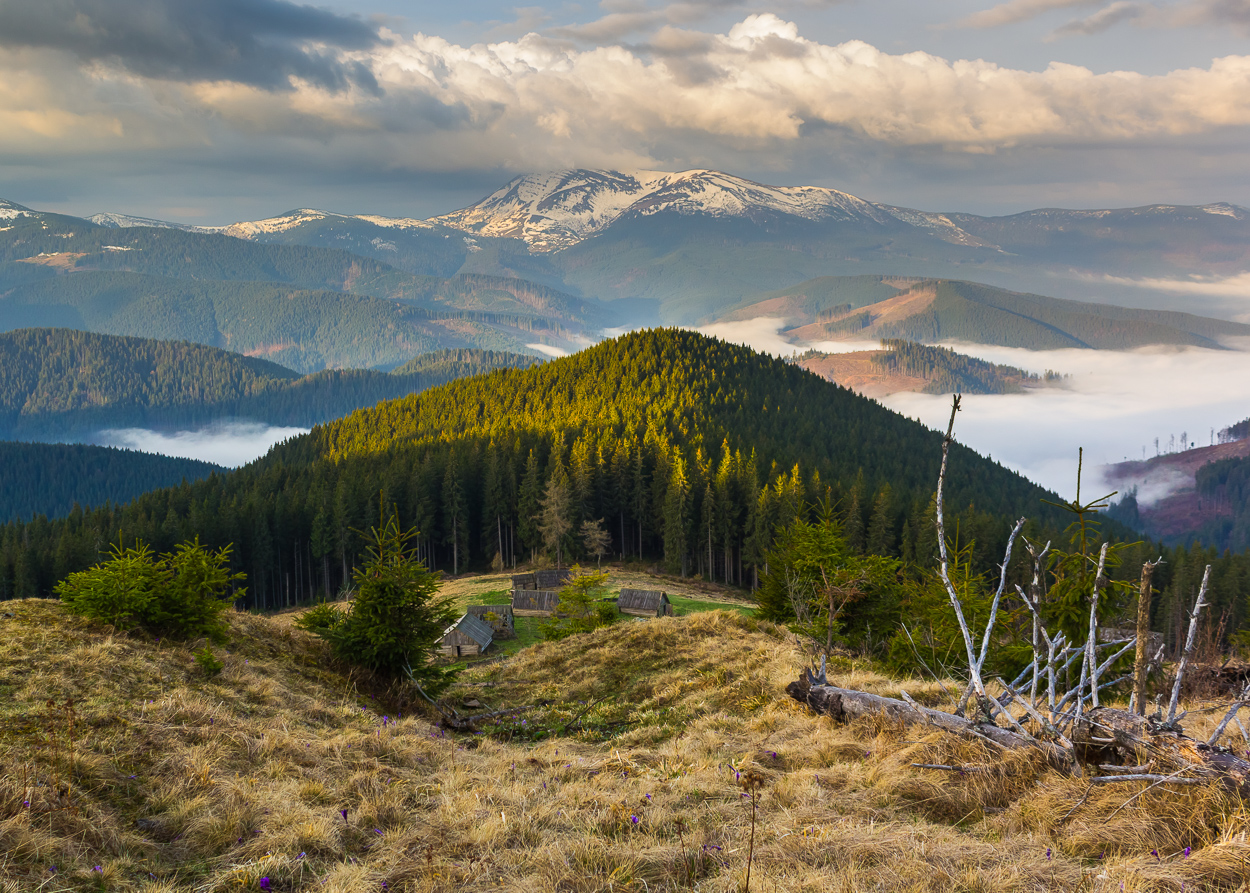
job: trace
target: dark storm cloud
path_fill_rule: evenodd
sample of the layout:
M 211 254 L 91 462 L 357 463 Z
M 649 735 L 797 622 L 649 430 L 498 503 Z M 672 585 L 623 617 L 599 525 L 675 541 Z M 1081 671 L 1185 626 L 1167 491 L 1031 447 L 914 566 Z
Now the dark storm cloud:
M 85 62 L 116 64 L 139 76 L 180 81 L 225 80 L 270 90 L 289 90 L 292 76 L 337 92 L 354 84 L 376 94 L 379 85 L 366 66 L 338 59 L 335 50 L 364 50 L 381 42 L 376 28 L 356 18 L 276 0 L 7 0 L 0 0 L 0 46 L 44 48 L 65 51 Z

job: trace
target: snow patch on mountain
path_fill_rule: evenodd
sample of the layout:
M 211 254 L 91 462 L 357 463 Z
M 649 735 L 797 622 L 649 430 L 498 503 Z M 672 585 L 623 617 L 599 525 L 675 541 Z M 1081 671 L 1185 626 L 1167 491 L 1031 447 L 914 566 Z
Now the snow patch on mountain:
M 107 212 L 91 215 L 85 219 L 102 227 L 114 229 L 119 229 L 140 227 L 157 228 L 164 228 L 195 232 L 209 231 L 206 228 L 185 224 L 149 218 Z
M 591 237 L 622 218 L 651 216 L 667 212 L 688 215 L 755 218 L 784 215 L 815 221 L 838 219 L 887 223 L 893 216 L 878 206 L 848 194 L 820 187 L 772 187 L 716 171 L 692 170 L 677 173 L 642 171 L 569 170 L 521 176 L 469 208 L 431 220 L 483 236 L 524 239 L 534 252 L 549 252 L 566 248 Z
M 11 202 L 0 199 L 0 220 L 9 220 L 21 217 L 35 216 L 33 212 L 29 209 Z
M 974 247 L 988 247 L 1002 251 L 998 246 L 969 233 L 960 227 L 945 214 L 921 211 L 914 209 L 890 206 L 880 206 L 894 218 L 908 224 L 928 230 L 934 235 L 950 243 Z

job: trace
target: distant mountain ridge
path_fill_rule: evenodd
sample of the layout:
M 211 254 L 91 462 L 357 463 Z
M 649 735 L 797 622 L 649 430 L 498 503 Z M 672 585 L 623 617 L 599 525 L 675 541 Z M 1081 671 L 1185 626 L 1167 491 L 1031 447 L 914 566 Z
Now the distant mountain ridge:
M 751 295 L 784 288 L 821 276 L 879 275 L 976 281 L 1018 292 L 1233 317 L 1240 312 L 1233 298 L 1194 288 L 1192 284 L 1250 272 L 1250 211 L 1224 202 L 1190 206 L 1159 204 L 1123 209 L 1076 210 L 1041 208 L 1003 216 L 931 211 L 869 201 L 846 192 L 819 186 L 771 186 L 726 173 L 702 169 L 678 172 L 573 169 L 519 176 L 470 206 L 429 218 L 340 213 L 302 208 L 264 219 L 211 227 L 180 227 L 201 238 L 228 235 L 256 243 L 333 248 L 419 276 L 487 275 L 527 280 L 593 303 L 605 302 L 616 321 L 604 325 L 704 324 Z M 96 215 L 98 223 L 116 228 L 141 223 L 149 233 L 158 222 L 116 215 Z
M 1219 349 L 1221 338 L 1250 336 L 1250 325 L 1171 311 L 1137 309 L 1067 300 L 1016 292 L 967 281 L 878 276 L 874 277 L 824 277 L 764 295 L 726 314 L 729 321 L 775 316 L 786 320 L 782 333 L 796 341 L 865 341 L 898 338 L 925 343 L 957 341 L 1031 349 L 1085 348 L 1123 350 L 1155 344 L 1185 345 Z

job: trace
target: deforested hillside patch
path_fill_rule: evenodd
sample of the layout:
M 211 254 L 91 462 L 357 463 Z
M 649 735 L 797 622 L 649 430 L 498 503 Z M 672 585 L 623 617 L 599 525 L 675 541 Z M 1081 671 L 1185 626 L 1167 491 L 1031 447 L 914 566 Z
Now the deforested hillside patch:
M 313 637 L 260 616 L 230 614 L 227 642 L 214 647 L 223 670 L 212 676 L 188 647 L 110 632 L 71 617 L 52 601 L 6 602 L 0 618 L 0 889 L 155 891 L 434 891 L 489 888 L 528 891 L 741 891 L 756 797 L 752 889 L 792 893 L 803 891 L 1093 890 L 1244 889 L 1247 812 L 1215 789 L 1148 792 L 1127 806 L 1125 790 L 1089 792 L 1081 780 L 1059 776 L 1034 757 L 1004 754 L 930 730 L 869 721 L 839 726 L 788 699 L 779 687 L 798 670 L 801 657 L 783 629 L 726 612 L 638 621 L 536 648 L 467 676 L 444 698 L 445 709 L 512 708 L 505 723 L 458 735 L 437 727 L 436 715 L 333 665 Z M 831 668 L 844 685 L 890 695 L 903 685 L 921 702 L 950 706 L 937 683 L 889 679 L 847 656 Z M 986 771 L 934 772 L 914 763 L 976 765 Z M 616 698 L 618 714 L 597 716 L 598 702 Z M 583 713 L 562 720 L 557 704 Z M 523 711 L 535 696 L 553 703 Z

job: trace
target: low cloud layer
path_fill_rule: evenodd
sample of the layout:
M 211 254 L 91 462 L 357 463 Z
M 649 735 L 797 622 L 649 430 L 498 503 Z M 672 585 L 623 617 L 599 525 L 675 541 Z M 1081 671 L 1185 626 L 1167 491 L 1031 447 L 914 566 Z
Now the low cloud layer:
M 1164 452 L 1173 442 L 1178 448 L 1182 434 L 1198 446 L 1209 445 L 1214 431 L 1250 416 L 1250 352 L 1159 348 L 1125 352 L 1081 350 L 1040 351 L 951 344 L 956 349 L 993 362 L 1008 364 L 1036 372 L 1052 369 L 1071 375 L 1066 387 L 1043 389 L 1019 395 L 966 396 L 955 428 L 959 440 L 1068 498 L 1074 495 L 1078 448 L 1085 447 L 1086 470 L 1094 471 L 1102 465 L 1156 455 L 1155 438 Z M 944 426 L 949 416 L 950 397 L 895 393 L 881 402 L 934 428 Z M 1094 486 L 1092 474 L 1086 485 Z
M 99 432 L 95 440 L 97 444 L 121 447 L 170 456 L 196 459 L 232 468 L 243 465 L 266 454 L 273 445 L 307 432 L 308 428 L 274 427 L 261 423 L 241 421 L 217 424 L 200 430 L 165 433 L 140 428 L 110 429 Z

